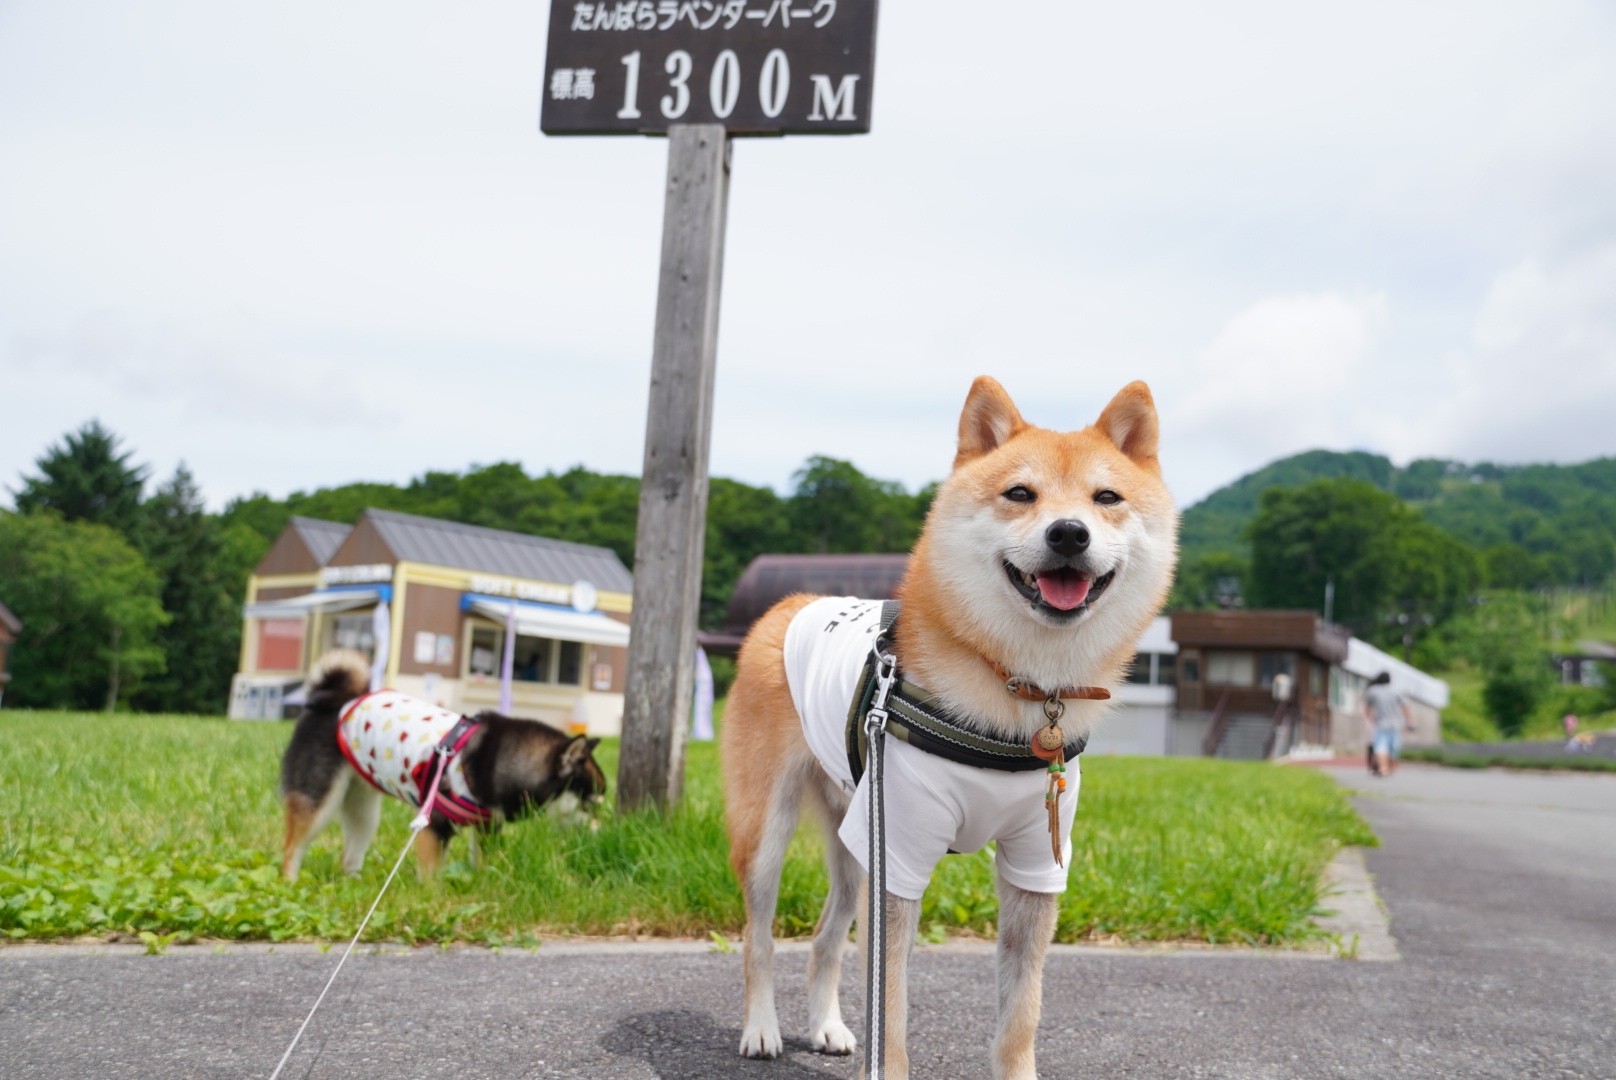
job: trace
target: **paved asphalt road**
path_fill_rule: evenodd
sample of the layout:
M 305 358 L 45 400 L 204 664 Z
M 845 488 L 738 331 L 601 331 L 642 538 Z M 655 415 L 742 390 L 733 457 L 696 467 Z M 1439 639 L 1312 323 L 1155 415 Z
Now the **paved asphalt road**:
M 1358 802 L 1385 842 L 1368 856 L 1404 959 L 1377 963 L 1207 953 L 1148 956 L 1066 952 L 1050 962 L 1039 1050 L 1043 1077 L 1616 1077 L 1616 777 L 1465 772 L 1410 767 L 1386 782 L 1341 769 L 1340 779 L 1369 793 Z M 285 1076 L 498 1078 L 572 1076 L 795 1080 L 856 1075 L 851 1060 L 813 1056 L 802 1043 L 805 956 L 798 952 L 781 958 L 787 1055 L 777 1062 L 747 1062 L 738 1057 L 739 957 L 713 954 L 598 956 L 424 951 L 354 959 Z M 155 958 L 26 948 L 0 950 L 0 1074 L 7 1078 L 266 1077 L 335 959 L 310 950 L 214 955 L 199 949 Z M 931 953 L 917 958 L 912 1039 L 917 1077 L 988 1076 L 986 1046 L 992 1023 L 991 960 L 988 956 Z M 849 962 L 845 994 L 850 1020 L 859 997 Z

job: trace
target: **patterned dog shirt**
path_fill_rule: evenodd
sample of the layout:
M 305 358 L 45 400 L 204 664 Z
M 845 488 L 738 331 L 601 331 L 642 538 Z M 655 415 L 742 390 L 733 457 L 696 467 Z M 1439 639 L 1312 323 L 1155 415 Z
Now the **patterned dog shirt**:
M 337 736 L 342 753 L 355 770 L 377 789 L 418 808 L 434 774 L 436 748 L 463 718 L 459 714 L 388 688 L 369 693 L 346 705 L 340 713 Z M 486 822 L 489 816 L 473 796 L 466 781 L 461 753 L 450 755 L 433 809 L 458 825 Z

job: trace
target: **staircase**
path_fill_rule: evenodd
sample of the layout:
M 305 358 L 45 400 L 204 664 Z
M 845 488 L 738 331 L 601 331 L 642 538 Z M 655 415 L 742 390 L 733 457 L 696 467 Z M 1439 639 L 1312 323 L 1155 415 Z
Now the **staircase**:
M 1269 745 L 1269 740 L 1274 730 L 1274 720 L 1268 716 L 1246 714 L 1230 716 L 1213 753 L 1215 757 L 1237 760 L 1262 760 Z

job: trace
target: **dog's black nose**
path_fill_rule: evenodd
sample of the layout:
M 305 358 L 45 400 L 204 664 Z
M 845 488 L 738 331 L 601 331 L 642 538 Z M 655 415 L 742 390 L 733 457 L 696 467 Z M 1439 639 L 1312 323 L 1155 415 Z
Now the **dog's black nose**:
M 1070 519 L 1062 519 L 1054 522 L 1046 530 L 1045 536 L 1047 545 L 1055 552 L 1064 557 L 1070 557 L 1085 551 L 1090 542 L 1090 532 L 1083 523 Z

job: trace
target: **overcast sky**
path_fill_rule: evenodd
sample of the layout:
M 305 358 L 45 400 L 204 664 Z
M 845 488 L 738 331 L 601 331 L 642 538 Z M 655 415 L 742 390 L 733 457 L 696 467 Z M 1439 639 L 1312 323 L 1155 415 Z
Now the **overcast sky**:
M 1148 379 L 1161 407 L 1167 480 L 1185 504 L 1269 459 L 1315 447 L 1469 459 L 1578 461 L 1616 451 L 1616 9 L 1607 3 L 1058 3 L 1051 0 L 882 0 L 872 135 L 739 142 L 734 154 L 712 471 L 784 489 L 806 455 L 824 452 L 914 486 L 943 474 L 969 379 L 993 373 L 1033 422 L 1066 429 L 1087 423 L 1128 380 Z M 214 505 L 257 488 L 273 493 L 513 459 L 530 468 L 640 469 L 667 142 L 637 137 L 546 138 L 536 131 L 547 13 L 544 3 L 0 1 L 0 485 L 12 487 L 48 442 L 98 416 L 163 475 L 187 460 Z

